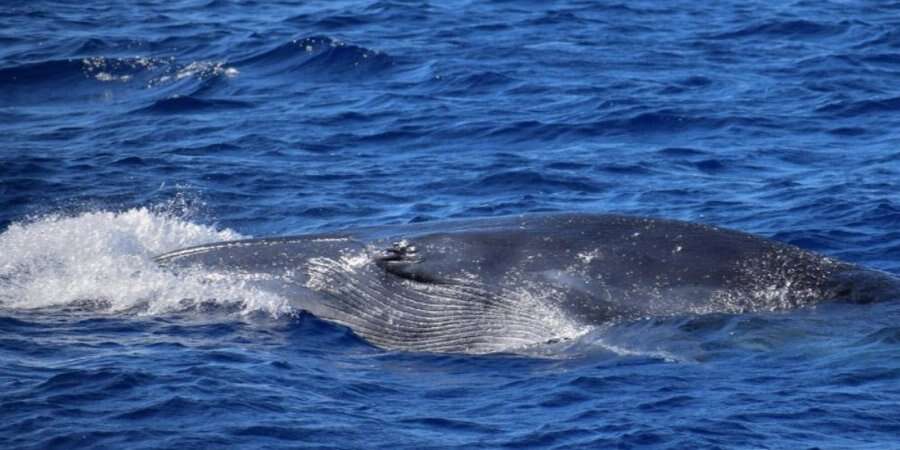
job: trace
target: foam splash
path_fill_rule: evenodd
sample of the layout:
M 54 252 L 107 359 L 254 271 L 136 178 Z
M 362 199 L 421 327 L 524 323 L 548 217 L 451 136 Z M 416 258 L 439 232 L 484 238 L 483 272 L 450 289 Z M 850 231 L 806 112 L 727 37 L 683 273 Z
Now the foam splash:
M 151 81 L 148 85 L 150 87 L 172 81 L 176 81 L 191 77 L 201 79 L 206 79 L 219 76 L 223 76 L 229 78 L 234 78 L 240 73 L 235 67 L 227 66 L 224 62 L 204 61 L 194 61 L 186 66 L 179 68 L 172 74 L 162 76 L 157 79 Z
M 239 75 L 238 69 L 221 61 L 213 61 L 205 60 L 193 61 L 185 65 L 178 64 L 174 57 L 162 58 L 142 57 L 121 58 L 89 57 L 81 60 L 82 72 L 89 78 L 93 78 L 102 82 L 117 82 L 126 83 L 132 81 L 137 77 L 145 81 L 147 89 L 156 87 L 187 78 L 195 78 L 201 80 L 217 77 L 233 78 Z
M 83 73 L 88 77 L 92 77 L 99 81 L 106 82 L 127 82 L 132 80 L 135 74 L 144 71 L 152 71 L 170 64 L 174 61 L 174 58 L 164 59 L 144 57 L 126 58 L 117 58 L 89 57 L 81 60 L 82 68 Z
M 243 313 L 263 311 L 276 316 L 291 312 L 288 302 L 279 296 L 252 287 L 244 280 L 235 280 L 199 270 L 176 274 L 160 268 L 153 260 L 156 255 L 180 248 L 218 241 L 238 239 L 244 237 L 235 232 L 196 224 L 150 208 L 138 208 L 120 212 L 89 212 L 74 216 L 47 216 L 32 222 L 13 224 L 0 235 L 0 308 L 29 309 L 88 305 L 93 308 L 112 312 L 135 311 L 141 314 L 158 314 L 208 306 L 237 308 Z

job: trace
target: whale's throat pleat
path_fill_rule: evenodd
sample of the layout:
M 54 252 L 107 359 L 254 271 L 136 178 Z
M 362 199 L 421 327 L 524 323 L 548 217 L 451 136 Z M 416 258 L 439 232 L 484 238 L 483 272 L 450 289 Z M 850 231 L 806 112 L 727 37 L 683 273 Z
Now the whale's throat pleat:
M 541 301 L 509 292 L 492 291 L 470 280 L 450 280 L 440 283 L 421 282 L 393 275 L 371 262 L 354 266 L 345 259 L 314 258 L 309 260 L 306 287 L 319 294 L 318 304 L 312 312 L 322 318 L 348 326 L 363 338 L 380 347 L 419 351 L 485 353 L 508 350 L 549 341 L 571 334 L 573 329 L 566 317 Z

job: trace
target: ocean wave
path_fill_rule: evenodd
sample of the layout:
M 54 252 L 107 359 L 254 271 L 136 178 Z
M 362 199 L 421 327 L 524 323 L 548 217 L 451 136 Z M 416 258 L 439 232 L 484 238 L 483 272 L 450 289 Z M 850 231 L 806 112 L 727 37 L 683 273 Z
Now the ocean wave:
M 656 153 L 661 156 L 669 158 L 685 158 L 700 157 L 709 155 L 711 153 L 703 150 L 685 147 L 667 147 L 659 150 Z
M 829 103 L 818 108 L 817 112 L 833 114 L 842 117 L 852 117 L 864 115 L 876 114 L 900 111 L 900 96 L 896 97 L 882 98 L 859 100 L 840 100 Z
M 107 57 L 115 56 L 126 57 L 133 55 L 137 52 L 142 52 L 154 50 L 155 43 L 133 38 L 90 37 L 76 43 L 77 47 L 70 53 L 72 57 L 78 58 L 89 57 L 96 55 L 104 55 Z
M 794 20 L 769 20 L 710 36 L 714 39 L 757 38 L 764 38 L 768 39 L 775 38 L 818 38 L 837 35 L 846 31 L 850 27 L 850 22 L 830 23 L 821 23 L 810 20 L 798 19 Z
M 659 111 L 642 112 L 629 117 L 608 119 L 599 121 L 592 125 L 598 129 L 613 131 L 638 132 L 665 132 L 696 128 L 716 129 L 734 121 L 730 118 L 711 116 L 702 116 L 691 113 L 674 110 L 657 110 Z
M 53 60 L 16 65 L 0 69 L 0 99 L 11 104 L 31 104 L 73 102 L 95 99 L 106 102 L 113 101 L 118 98 L 131 98 L 135 96 L 154 95 L 157 90 L 171 88 L 174 84 L 176 89 L 185 89 L 193 93 L 209 88 L 212 80 L 232 78 L 238 75 L 237 69 L 218 61 L 194 61 L 184 64 L 180 63 L 173 58 L 135 57 L 114 58 L 97 56 L 77 59 Z M 190 81 L 192 86 L 182 88 L 176 83 Z
M 504 74 L 493 71 L 481 71 L 481 72 L 458 74 L 460 75 L 448 75 L 432 77 L 431 81 L 435 90 L 442 95 L 454 96 L 455 95 L 464 96 L 476 94 L 485 94 L 495 92 L 504 89 L 513 89 L 521 83 L 517 80 Z
M 564 121 L 540 120 L 524 120 L 506 123 L 484 124 L 467 124 L 468 135 L 475 134 L 490 138 L 508 139 L 513 142 L 554 141 L 565 141 L 575 138 L 581 139 L 602 136 L 632 135 L 646 136 L 650 133 L 664 134 L 691 131 L 712 131 L 732 127 L 761 128 L 777 128 L 776 122 L 768 118 L 748 116 L 719 115 L 714 112 L 668 109 L 660 109 L 648 111 L 616 111 L 607 113 L 595 119 L 569 118 Z
M 263 72 L 270 76 L 277 75 L 290 75 L 299 73 L 317 79 L 331 80 L 336 78 L 368 76 L 380 73 L 395 65 L 394 57 L 382 52 L 350 44 L 329 37 L 316 36 L 296 39 L 234 62 L 236 66 Z
M 174 63 L 174 59 L 147 58 L 141 57 L 119 58 L 98 57 L 92 57 L 42 61 L 22 64 L 0 69 L 0 87 L 16 88 L 32 87 L 43 84 L 50 84 L 59 85 L 68 81 L 79 80 L 91 80 L 105 82 L 115 81 L 126 82 L 134 80 L 139 73 L 151 73 L 157 70 L 171 67 Z
M 570 192 L 593 193 L 603 192 L 609 188 L 602 183 L 584 177 L 566 176 L 555 176 L 528 170 L 517 170 L 494 173 L 481 178 L 471 185 L 477 189 L 487 188 L 508 191 L 524 192 L 541 191 L 565 191 Z
M 21 87 L 49 82 L 58 82 L 65 79 L 82 75 L 80 61 L 68 60 L 53 60 L 47 61 L 21 64 L 9 67 L 0 68 L 0 88 L 6 89 L 10 89 L 14 87 Z
M 207 110 L 220 110 L 250 108 L 254 106 L 251 102 L 223 99 L 206 99 L 193 96 L 189 96 L 175 95 L 175 96 L 155 101 L 152 105 L 141 109 L 135 112 L 143 112 L 167 114 L 172 113 L 182 113 L 197 112 Z

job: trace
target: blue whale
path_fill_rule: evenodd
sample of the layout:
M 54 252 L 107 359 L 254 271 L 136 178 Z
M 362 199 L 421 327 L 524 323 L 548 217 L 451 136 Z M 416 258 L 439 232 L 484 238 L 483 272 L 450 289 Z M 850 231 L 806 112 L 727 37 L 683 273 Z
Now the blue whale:
M 288 298 L 297 308 L 348 327 L 368 341 L 383 348 L 419 351 L 485 353 L 549 341 L 601 324 L 624 320 L 684 314 L 727 313 L 789 309 L 831 300 L 866 302 L 900 298 L 900 282 L 892 275 L 840 261 L 793 246 L 732 230 L 681 221 L 614 215 L 576 214 L 536 214 L 363 228 L 302 236 L 231 241 L 183 249 L 159 256 L 157 262 L 174 270 L 197 266 L 214 273 L 243 278 L 254 285 Z

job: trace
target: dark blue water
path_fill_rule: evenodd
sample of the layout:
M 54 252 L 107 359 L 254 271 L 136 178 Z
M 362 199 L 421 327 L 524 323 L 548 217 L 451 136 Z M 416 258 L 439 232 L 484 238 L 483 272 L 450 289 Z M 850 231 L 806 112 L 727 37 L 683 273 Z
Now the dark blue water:
M 458 448 L 491 447 L 620 448 L 900 448 L 900 301 L 868 305 L 831 304 L 789 312 L 679 317 L 614 324 L 571 340 L 508 354 L 480 356 L 389 352 L 371 346 L 349 331 L 290 308 L 283 298 L 226 280 L 213 286 L 159 270 L 150 259 L 161 252 L 203 242 L 369 225 L 544 211 L 616 212 L 683 219 L 737 228 L 900 275 L 900 3 L 817 1 L 767 2 L 433 2 L 235 2 L 227 0 L 156 2 L 87 2 L 8 2 L 0 8 L 0 447 L 29 449 L 148 448 Z

